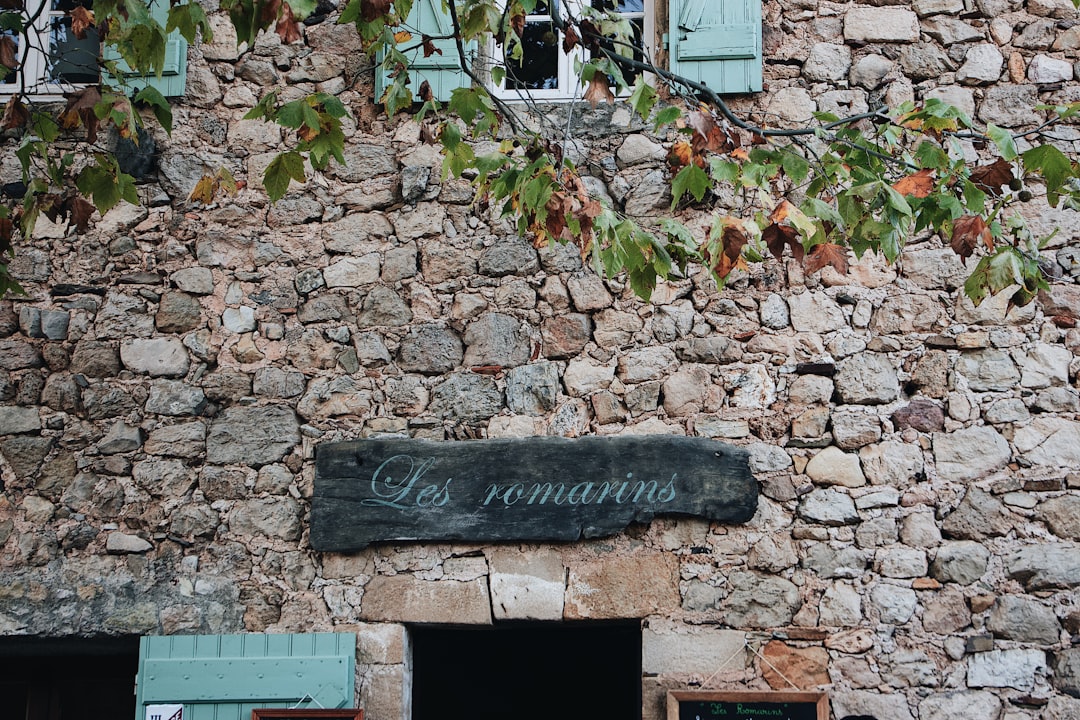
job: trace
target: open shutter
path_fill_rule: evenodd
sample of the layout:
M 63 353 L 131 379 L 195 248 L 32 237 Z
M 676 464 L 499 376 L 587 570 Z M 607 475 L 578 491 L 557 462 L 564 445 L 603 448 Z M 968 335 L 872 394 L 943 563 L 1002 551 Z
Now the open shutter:
M 259 634 L 192 636 L 151 636 L 141 638 L 136 695 L 136 720 L 146 720 L 148 705 L 184 704 L 184 720 L 250 720 L 252 708 L 267 707 L 341 708 L 354 706 L 355 660 L 356 637 L 352 634 L 314 633 L 310 634 Z
M 118 70 L 123 73 L 123 84 L 132 95 L 147 86 L 153 86 L 166 97 L 180 96 L 184 94 L 186 82 L 186 68 L 187 42 L 178 31 L 174 31 L 167 36 L 163 70 L 160 78 L 153 74 L 145 75 L 131 71 L 128 65 L 120 57 L 114 48 L 106 46 L 103 53 L 104 59 L 118 61 Z M 149 7 L 151 15 L 163 28 L 167 26 L 169 5 L 168 0 L 149 0 Z
M 409 61 L 409 87 L 417 99 L 422 82 L 427 81 L 436 100 L 443 102 L 449 100 L 453 89 L 470 85 L 470 79 L 460 68 L 456 43 L 454 39 L 434 40 L 433 45 L 438 51 L 425 58 L 421 44 L 422 36 L 440 37 L 453 35 L 453 24 L 448 12 L 443 11 L 442 0 L 416 0 L 403 27 L 412 33 L 412 38 L 398 45 Z M 386 88 L 393 82 L 388 73 L 381 65 L 383 57 L 380 53 L 377 59 L 379 64 L 376 70 L 376 99 L 381 99 Z M 475 54 L 476 43 L 466 44 L 467 57 Z
M 670 68 L 672 72 L 707 85 L 716 92 L 724 94 L 753 92 L 762 90 L 762 19 L 761 0 L 672 0 L 670 12 Z

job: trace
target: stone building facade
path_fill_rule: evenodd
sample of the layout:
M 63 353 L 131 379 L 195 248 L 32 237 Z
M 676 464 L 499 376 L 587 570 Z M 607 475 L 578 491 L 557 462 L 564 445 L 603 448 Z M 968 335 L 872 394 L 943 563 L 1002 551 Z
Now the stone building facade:
M 585 268 L 572 248 L 533 246 L 474 207 L 468 183 L 441 179 L 441 158 L 411 120 L 381 117 L 372 102 L 372 71 L 348 27 L 312 23 L 299 43 L 283 46 L 273 34 L 240 54 L 223 13 L 213 13 L 216 41 L 190 48 L 186 95 L 176 103 L 173 136 L 156 135 L 157 171 L 140 185 L 143 206 L 119 205 L 81 237 L 44 219 L 11 267 L 29 294 L 0 300 L 0 634 L 8 638 L 335 632 L 356 634 L 356 700 L 370 720 L 408 720 L 411 706 L 411 633 L 428 624 L 487 626 L 510 620 L 640 622 L 642 718 L 662 718 L 667 689 L 828 689 L 835 718 L 861 713 L 883 720 L 1075 720 L 1080 717 L 1080 364 L 1080 218 L 1036 201 L 1025 207 L 1036 230 L 1060 229 L 1043 253 L 1054 286 L 1027 307 L 1008 309 L 1006 293 L 975 307 L 961 293 L 966 267 L 935 238 L 912 244 L 894 266 L 866 257 L 846 276 L 769 261 L 717 290 L 701 269 L 659 287 L 651 304 Z M 538 435 L 646 435 L 661 433 L 713 438 L 746 448 L 761 491 L 756 517 L 742 526 L 663 518 L 606 539 L 557 544 L 387 543 L 352 554 L 313 552 L 307 540 L 315 448 L 325 443 L 389 434 L 451 442 Z M 1080 18 L 1069 0 L 925 0 L 869 3 L 765 2 L 765 92 L 733 103 L 774 123 L 801 123 L 816 109 L 846 114 L 910 99 L 943 98 L 984 121 L 1020 129 L 1038 103 L 1076 100 Z M 345 167 L 334 166 L 271 206 L 259 184 L 260 172 L 286 141 L 278 127 L 241 117 L 265 90 L 334 92 L 351 108 Z M 591 160 L 593 188 L 638 217 L 667 213 L 666 144 L 618 105 L 574 108 L 578 152 Z M 186 201 L 198 176 L 223 164 L 248 187 L 206 208 Z M 1075 126 L 1055 131 L 1062 147 L 1075 155 Z M 5 183 L 18 172 L 10 151 L 1 162 Z

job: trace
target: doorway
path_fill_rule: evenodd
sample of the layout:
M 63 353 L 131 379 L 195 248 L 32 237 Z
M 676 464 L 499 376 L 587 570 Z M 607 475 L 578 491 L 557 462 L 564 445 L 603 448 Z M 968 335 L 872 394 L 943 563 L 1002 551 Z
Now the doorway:
M 135 716 L 135 700 L 134 691 L 138 662 L 139 638 L 74 639 L 0 637 L 0 694 L 6 707 L 14 709 L 4 711 L 3 716 L 19 720 L 132 720 Z
M 496 718 L 522 720 L 641 720 L 641 630 L 639 621 L 610 623 L 517 623 L 488 626 L 412 626 L 411 631 L 413 667 L 412 720 L 492 720 Z

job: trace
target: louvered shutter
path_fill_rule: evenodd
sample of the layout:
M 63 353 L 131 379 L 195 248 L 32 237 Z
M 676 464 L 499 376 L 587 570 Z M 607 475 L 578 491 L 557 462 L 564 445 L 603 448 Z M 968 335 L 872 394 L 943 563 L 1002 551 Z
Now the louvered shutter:
M 136 693 L 136 720 L 146 720 L 146 707 L 152 705 L 184 704 L 184 720 L 250 720 L 252 708 L 322 707 L 327 708 L 354 707 L 356 635 L 327 633 L 297 634 L 253 634 L 238 635 L 176 636 L 151 636 L 141 638 Z
M 672 72 L 707 85 L 716 92 L 723 94 L 755 92 L 762 90 L 762 19 L 761 0 L 672 0 L 670 8 L 670 68 Z
M 434 97 L 441 102 L 449 100 L 453 89 L 470 85 L 470 79 L 460 68 L 456 43 L 453 39 L 434 40 L 433 45 L 438 51 L 425 58 L 421 44 L 422 36 L 436 37 L 451 36 L 453 32 L 453 24 L 448 12 L 443 11 L 441 0 L 416 0 L 404 26 L 414 36 L 398 45 L 409 60 L 410 88 L 417 99 L 421 85 L 425 80 L 429 83 Z M 377 58 L 379 65 L 376 70 L 376 99 L 381 98 L 385 90 L 392 82 L 388 72 L 381 67 L 382 55 Z M 467 57 L 475 54 L 475 43 L 466 44 Z
M 131 71 L 127 63 L 122 60 L 114 48 L 105 47 L 103 54 L 105 60 L 113 60 L 118 62 L 117 68 L 123 75 L 122 85 L 128 90 L 129 95 L 133 95 L 146 86 L 154 86 L 164 97 L 176 97 L 184 94 L 186 82 L 186 66 L 187 42 L 177 30 L 167 36 L 164 63 L 161 78 L 151 73 L 147 75 Z M 167 25 L 169 5 L 169 0 L 153 0 L 149 6 L 150 14 L 163 28 Z

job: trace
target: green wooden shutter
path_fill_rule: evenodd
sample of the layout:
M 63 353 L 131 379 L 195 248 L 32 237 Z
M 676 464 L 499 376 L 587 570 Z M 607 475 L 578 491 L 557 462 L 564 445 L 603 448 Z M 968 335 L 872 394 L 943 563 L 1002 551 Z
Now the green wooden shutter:
M 755 92 L 762 90 L 762 11 L 761 0 L 672 0 L 670 8 L 670 68 L 672 72 L 707 85 L 716 92 L 723 94 Z
M 460 67 L 455 39 L 433 40 L 434 47 L 442 53 L 436 52 L 425 58 L 421 42 L 423 34 L 432 37 L 449 36 L 453 34 L 452 21 L 448 13 L 443 11 L 442 0 L 416 0 L 402 29 L 407 29 L 414 35 L 410 40 L 400 43 L 399 47 L 408 58 L 410 82 L 408 86 L 416 99 L 423 81 L 427 81 L 436 100 L 443 102 L 448 101 L 454 88 L 468 86 L 471 81 Z M 381 65 L 383 58 L 381 53 L 377 58 L 378 66 L 376 70 L 376 100 L 381 99 L 385 90 L 392 82 L 388 72 Z M 476 43 L 466 44 L 466 56 L 475 55 Z
M 118 61 L 118 69 L 123 73 L 123 84 L 131 96 L 148 85 L 157 88 L 166 98 L 184 95 L 186 80 L 186 68 L 187 42 L 177 30 L 168 35 L 166 42 L 165 59 L 162 73 L 160 78 L 153 74 L 145 75 L 131 71 L 128 65 L 120 57 L 114 48 L 106 46 L 103 52 L 104 59 Z M 151 15 L 163 28 L 167 26 L 169 4 L 168 0 L 148 0 Z
M 259 634 L 192 636 L 150 636 L 141 638 L 136 695 L 136 720 L 146 720 L 146 706 L 161 704 L 184 704 L 184 720 L 250 720 L 252 708 L 261 707 L 292 707 L 303 701 L 302 708 L 338 708 L 354 706 L 356 638 L 354 634 L 314 633 L 310 634 Z

